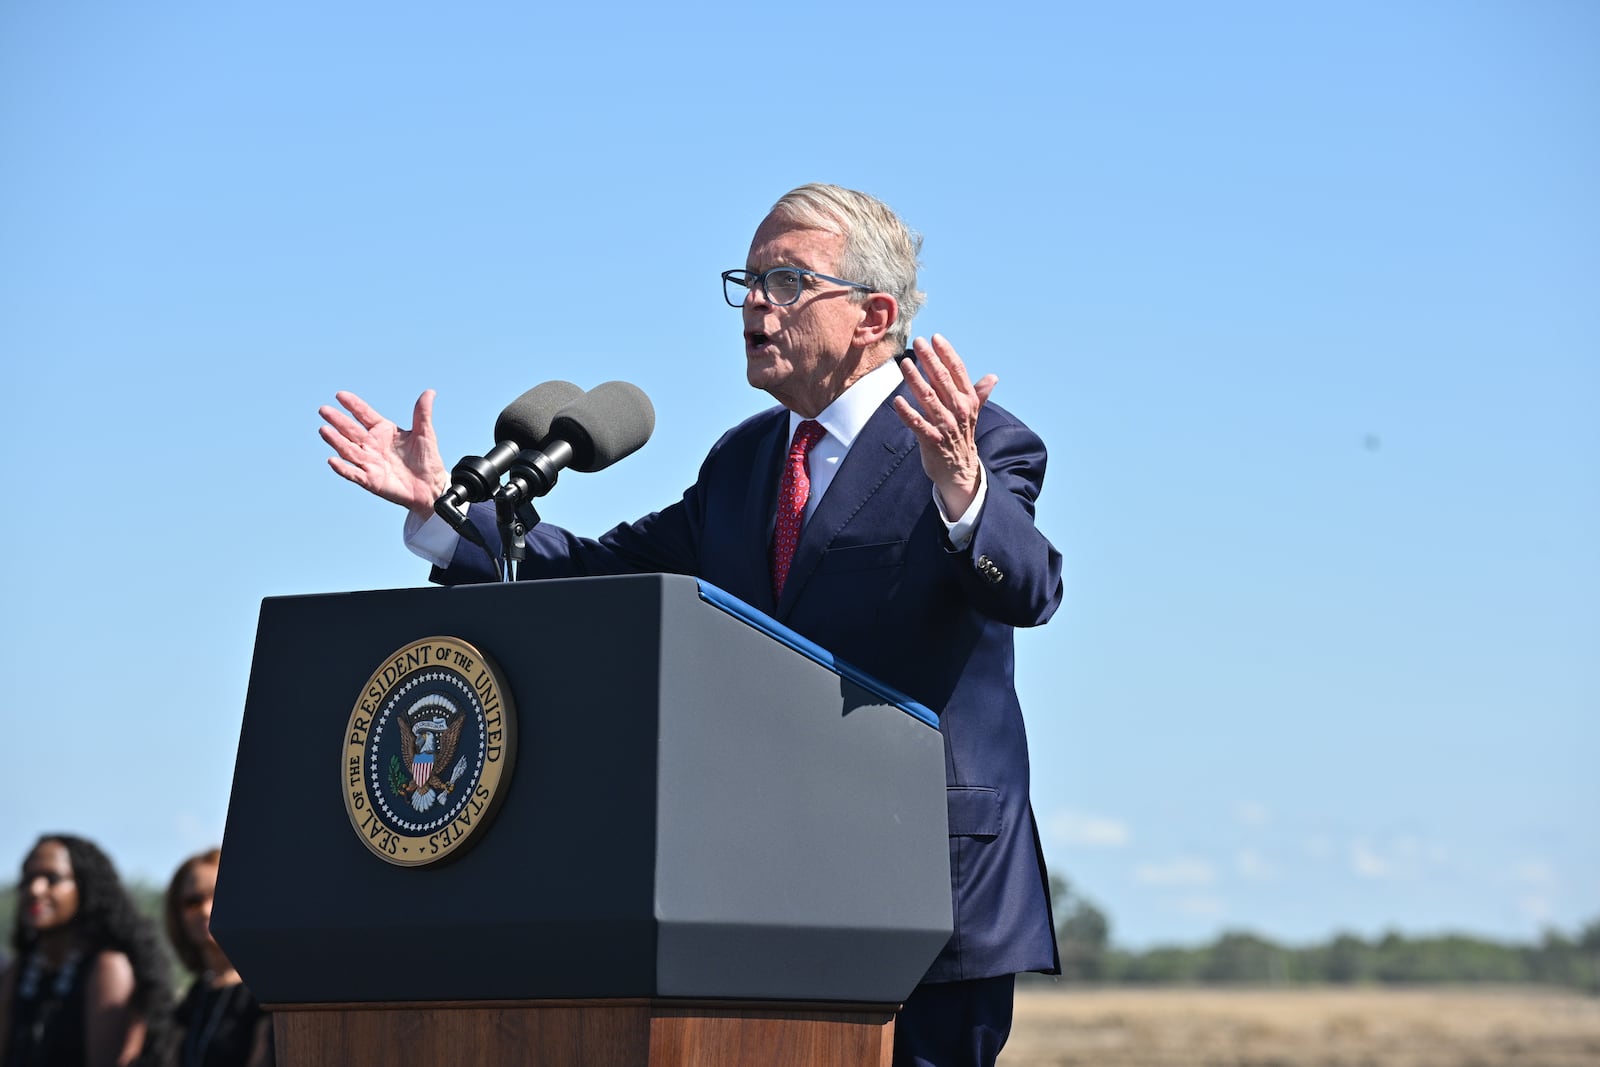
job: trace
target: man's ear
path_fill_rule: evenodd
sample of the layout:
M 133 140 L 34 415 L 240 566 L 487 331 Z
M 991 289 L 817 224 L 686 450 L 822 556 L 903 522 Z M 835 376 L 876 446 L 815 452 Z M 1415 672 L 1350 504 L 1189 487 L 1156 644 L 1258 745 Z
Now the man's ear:
M 874 292 L 868 295 L 861 306 L 863 314 L 860 322 L 856 328 L 852 339 L 855 346 L 865 349 L 883 340 L 898 318 L 898 301 L 890 294 Z

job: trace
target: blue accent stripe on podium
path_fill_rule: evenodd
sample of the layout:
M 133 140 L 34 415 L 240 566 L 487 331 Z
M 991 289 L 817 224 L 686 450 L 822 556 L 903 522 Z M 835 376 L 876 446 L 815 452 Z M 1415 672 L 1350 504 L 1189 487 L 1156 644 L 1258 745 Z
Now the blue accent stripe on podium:
M 739 599 L 702 579 L 696 579 L 703 600 L 771 636 L 800 654 L 852 681 L 916 718 L 935 728 L 939 726 L 938 717 L 928 708 L 851 665 L 838 659 L 830 652 Z

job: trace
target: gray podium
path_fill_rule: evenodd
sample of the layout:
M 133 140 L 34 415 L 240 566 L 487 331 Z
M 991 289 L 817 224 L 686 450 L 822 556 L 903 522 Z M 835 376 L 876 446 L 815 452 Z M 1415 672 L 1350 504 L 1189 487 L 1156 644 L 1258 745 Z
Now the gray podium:
M 281 1063 L 389 1063 L 422 1055 L 537 1064 L 887 1063 L 893 1015 L 951 934 L 942 737 L 926 712 L 690 577 L 641 575 L 267 599 L 262 606 L 219 874 L 213 931 L 260 1001 L 273 1008 Z M 497 663 L 516 716 L 515 764 L 499 785 L 498 810 L 446 864 L 399 867 L 370 852 L 347 813 L 342 759 L 350 717 L 375 669 L 406 643 L 444 634 L 469 642 Z

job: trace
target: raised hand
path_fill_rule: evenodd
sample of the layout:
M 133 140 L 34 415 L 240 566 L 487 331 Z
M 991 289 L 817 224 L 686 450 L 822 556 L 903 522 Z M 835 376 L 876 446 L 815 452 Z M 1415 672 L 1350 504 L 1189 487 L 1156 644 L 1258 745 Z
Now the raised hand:
M 345 411 L 327 404 L 318 409 L 326 424 L 318 428 L 321 436 L 337 454 L 328 458 L 329 466 L 340 476 L 385 499 L 403 506 L 422 517 L 432 514 L 433 502 L 450 487 L 449 475 L 439 451 L 430 416 L 436 392 L 430 389 L 423 392 L 415 403 L 412 428 L 404 431 L 351 392 L 339 391 L 335 398 Z
M 999 380 L 991 374 L 972 384 L 962 360 L 943 335 L 933 334 L 931 341 L 918 336 L 912 344 L 917 359 L 900 361 L 903 377 L 918 405 L 914 407 L 900 396 L 894 399 L 895 410 L 917 439 L 924 469 L 933 482 L 947 516 L 953 520 L 963 514 L 972 501 L 980 484 L 981 463 L 976 443 L 976 425 L 979 412 Z

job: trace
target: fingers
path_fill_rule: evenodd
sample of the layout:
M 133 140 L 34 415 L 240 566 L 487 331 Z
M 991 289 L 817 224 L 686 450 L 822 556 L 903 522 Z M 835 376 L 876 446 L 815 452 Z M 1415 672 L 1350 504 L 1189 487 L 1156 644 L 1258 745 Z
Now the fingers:
M 901 361 L 902 375 L 917 402 L 915 406 L 900 396 L 893 397 L 892 405 L 902 421 L 917 438 L 926 462 L 934 455 L 941 457 L 943 463 L 962 466 L 969 455 L 975 460 L 976 453 L 972 438 L 976 417 L 963 421 L 955 416 L 910 360 Z
M 415 402 L 413 430 L 402 430 L 353 393 L 342 391 L 335 394 L 340 408 L 327 404 L 318 409 L 325 423 L 317 430 L 336 455 L 327 458 L 330 468 L 341 477 L 385 499 L 415 510 L 427 510 L 450 483 L 433 435 L 432 413 L 435 391 L 424 391 Z
M 913 341 L 913 349 L 917 357 L 916 363 L 917 379 L 914 383 L 907 377 L 925 412 L 931 413 L 934 404 L 949 410 L 953 401 L 954 382 L 950 370 L 943 361 L 945 354 L 924 338 L 918 337 Z M 934 335 L 935 340 L 942 340 L 938 335 Z M 943 349 L 951 351 L 946 344 Z
M 365 454 L 362 437 L 356 436 L 335 427 L 323 426 L 318 428 L 319 434 L 341 459 L 353 464 L 358 462 Z M 330 463 L 334 461 L 330 456 Z
M 318 428 L 330 445 L 334 442 L 328 435 L 330 427 L 345 439 L 355 440 L 365 436 L 368 428 L 359 423 L 344 412 L 330 405 L 323 405 L 317 410 L 328 426 Z
M 370 429 L 384 421 L 383 416 L 376 411 L 356 394 L 346 391 L 338 391 L 335 395 L 336 400 L 350 412 L 366 429 Z
M 937 446 L 943 439 L 942 433 L 925 419 L 911 404 L 902 397 L 893 397 L 892 405 L 906 427 L 921 440 Z
M 431 422 L 431 412 L 436 393 L 434 389 L 426 389 L 419 397 L 414 406 L 412 428 L 412 432 L 430 438 L 433 434 Z
M 949 386 L 952 391 L 967 393 L 972 390 L 965 366 L 954 348 L 942 334 L 933 334 L 930 342 L 922 340 L 922 348 L 918 350 L 920 359 L 927 359 L 934 379 Z
M 980 406 L 987 402 L 999 380 L 996 375 L 989 374 L 979 381 L 974 387 Z
M 936 333 L 931 340 L 917 337 L 912 344 L 917 359 L 901 361 L 903 376 L 930 423 L 948 432 L 970 433 L 976 422 L 978 413 L 998 383 L 997 376 L 987 375 L 976 384 L 972 383 L 964 363 L 946 338 Z
M 363 469 L 331 455 L 327 460 L 331 469 L 342 478 L 370 491 L 372 487 L 370 480 Z
M 395 427 L 355 394 L 342 391 L 335 394 L 338 401 L 350 414 L 330 405 L 322 405 L 318 410 L 326 425 L 318 427 L 319 436 L 337 454 L 327 458 L 328 465 L 343 478 L 370 491 L 379 492 L 380 476 L 378 472 L 382 461 L 382 454 L 393 440 Z
M 931 341 L 918 337 L 913 344 L 916 360 L 903 360 L 900 364 L 902 375 L 915 406 L 899 395 L 892 401 L 897 414 L 918 441 L 925 473 L 929 476 L 945 516 L 962 516 L 970 505 L 981 482 L 981 464 L 975 439 L 978 414 L 998 380 L 991 374 L 973 385 L 961 360 L 949 342 L 936 333 Z
M 975 386 L 971 381 L 965 365 L 952 345 L 941 334 L 934 334 L 930 340 L 919 337 L 913 343 L 918 369 L 932 394 L 957 422 L 971 424 L 999 380 L 989 374 Z
M 899 363 L 903 380 L 916 400 L 918 409 L 913 407 L 902 398 L 896 397 L 894 405 L 909 429 L 932 445 L 943 441 L 944 431 L 932 420 L 937 418 L 941 423 L 946 412 L 936 392 L 920 371 L 918 364 L 911 360 L 903 360 Z

